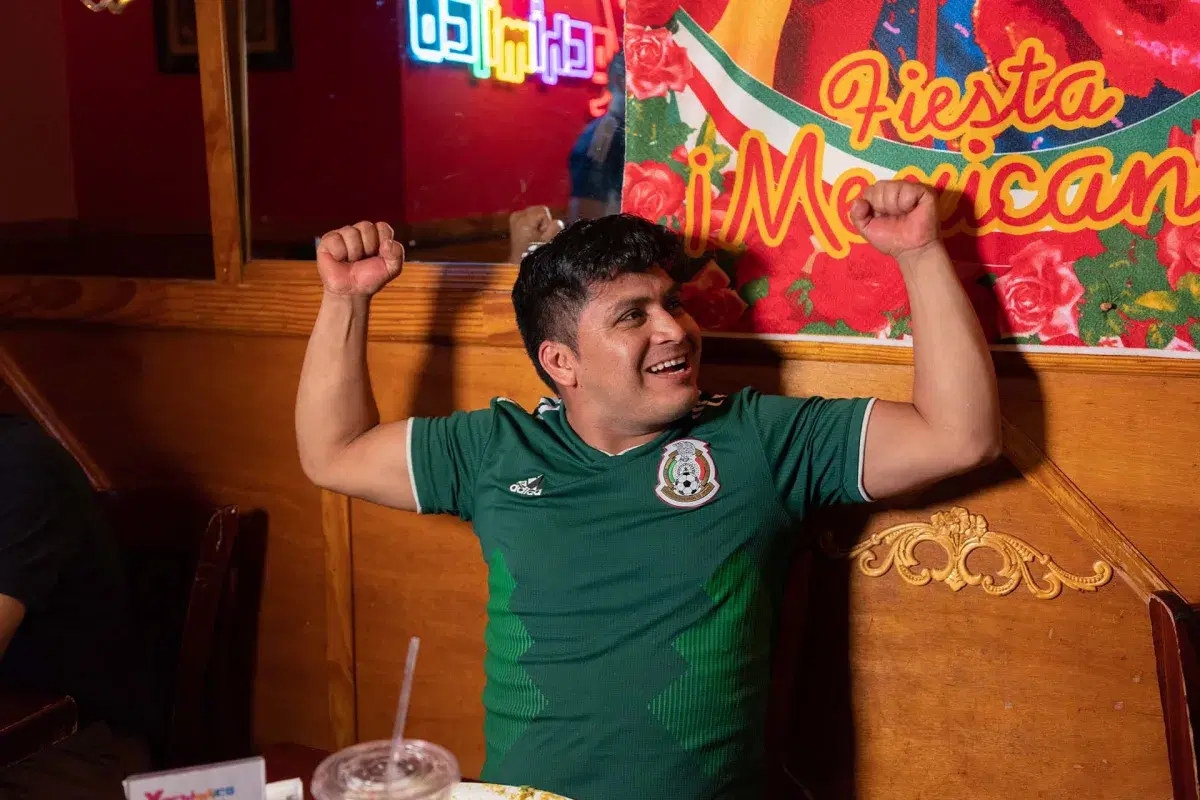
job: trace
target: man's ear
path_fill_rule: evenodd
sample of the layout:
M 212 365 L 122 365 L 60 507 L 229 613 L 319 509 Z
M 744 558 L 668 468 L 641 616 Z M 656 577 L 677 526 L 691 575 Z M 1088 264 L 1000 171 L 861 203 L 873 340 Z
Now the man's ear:
M 558 387 L 575 387 L 578 383 L 577 367 L 578 359 L 573 349 L 563 343 L 546 340 L 539 346 L 538 355 L 540 365 Z

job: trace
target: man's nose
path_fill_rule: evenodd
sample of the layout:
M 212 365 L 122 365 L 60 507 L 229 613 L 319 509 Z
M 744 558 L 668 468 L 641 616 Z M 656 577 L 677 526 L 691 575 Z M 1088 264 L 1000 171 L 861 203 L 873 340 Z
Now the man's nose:
M 674 343 L 684 341 L 687 337 L 686 332 L 676 317 L 665 309 L 656 309 L 654 317 L 654 336 L 657 343 Z

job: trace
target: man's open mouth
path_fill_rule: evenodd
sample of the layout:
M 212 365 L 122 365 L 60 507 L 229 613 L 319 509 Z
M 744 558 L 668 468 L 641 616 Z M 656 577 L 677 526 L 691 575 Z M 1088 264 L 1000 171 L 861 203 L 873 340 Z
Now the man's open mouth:
M 688 356 L 680 356 L 659 362 L 649 367 L 647 371 L 655 375 L 664 375 L 682 373 L 687 371 L 691 365 Z

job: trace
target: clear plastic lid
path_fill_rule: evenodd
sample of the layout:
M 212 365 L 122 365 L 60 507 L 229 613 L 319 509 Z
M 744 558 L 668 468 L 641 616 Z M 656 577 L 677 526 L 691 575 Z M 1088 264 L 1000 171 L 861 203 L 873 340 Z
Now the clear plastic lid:
M 388 787 L 388 764 L 392 741 L 381 740 L 358 744 L 335 753 L 324 760 L 313 774 L 311 793 L 319 800 L 421 800 L 448 797 L 450 788 L 460 781 L 459 767 L 454 755 L 444 748 L 422 740 L 405 740 L 396 766 L 394 782 Z

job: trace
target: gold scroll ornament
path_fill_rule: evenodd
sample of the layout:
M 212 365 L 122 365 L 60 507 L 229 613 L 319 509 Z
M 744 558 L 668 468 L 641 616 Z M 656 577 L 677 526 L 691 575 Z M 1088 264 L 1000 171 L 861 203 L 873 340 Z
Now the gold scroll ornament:
M 869 577 L 881 577 L 894 566 L 902 579 L 913 586 L 924 586 L 933 581 L 944 583 L 956 592 L 967 586 L 979 586 L 990 595 L 1003 596 L 1012 592 L 1024 581 L 1029 591 L 1039 599 L 1049 600 L 1057 597 L 1065 586 L 1082 591 L 1094 591 L 1112 578 L 1113 570 L 1105 561 L 1094 561 L 1092 575 L 1079 576 L 1062 569 L 1050 556 L 1039 551 L 1018 537 L 989 530 L 986 519 L 959 507 L 932 515 L 931 523 L 902 523 L 874 534 L 848 551 L 839 550 L 834 543 L 831 531 L 822 536 L 822 547 L 828 554 L 857 559 L 860 570 Z M 980 548 L 991 549 L 1002 557 L 1003 563 L 997 572 L 1000 581 L 991 575 L 973 572 L 968 563 L 970 554 Z M 936 568 L 918 567 L 915 549 L 922 542 L 934 542 L 946 552 L 948 559 L 944 566 Z M 1047 570 L 1038 581 L 1031 570 L 1035 562 Z M 887 553 L 881 558 L 875 550 L 887 546 Z

